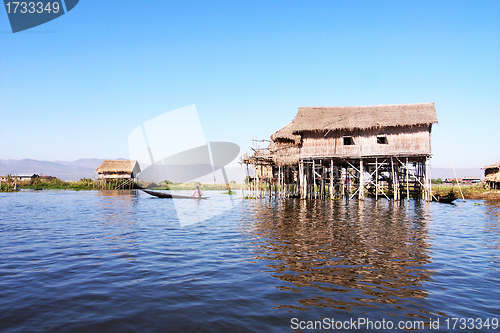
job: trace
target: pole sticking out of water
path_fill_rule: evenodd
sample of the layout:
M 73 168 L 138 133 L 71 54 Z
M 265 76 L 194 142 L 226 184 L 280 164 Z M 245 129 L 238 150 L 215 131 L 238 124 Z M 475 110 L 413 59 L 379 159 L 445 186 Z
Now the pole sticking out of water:
M 458 185 L 463 201 L 464 203 L 465 201 L 464 196 L 462 192 L 461 187 L 456 174 L 454 166 L 452 160 L 450 160 L 451 162 L 455 177 L 455 179 Z

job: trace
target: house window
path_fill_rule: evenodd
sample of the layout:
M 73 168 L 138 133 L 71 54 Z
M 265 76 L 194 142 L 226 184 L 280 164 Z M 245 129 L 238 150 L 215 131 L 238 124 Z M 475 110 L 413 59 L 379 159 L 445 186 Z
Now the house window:
M 343 144 L 346 145 L 355 145 L 354 140 L 352 136 L 346 136 L 344 137 L 343 138 Z
M 384 135 L 380 135 L 378 136 L 377 137 L 377 144 L 388 144 L 388 141 L 386 136 Z

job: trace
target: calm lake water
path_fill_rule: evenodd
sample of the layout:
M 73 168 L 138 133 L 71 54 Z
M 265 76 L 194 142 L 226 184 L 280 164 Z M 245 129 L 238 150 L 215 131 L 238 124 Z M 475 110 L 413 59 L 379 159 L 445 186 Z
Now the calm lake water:
M 452 205 L 411 201 L 401 205 L 386 200 L 357 202 L 303 201 L 235 200 L 234 207 L 203 222 L 181 227 L 172 200 L 155 198 L 143 193 L 51 191 L 23 191 L 0 194 L 0 332 L 264 332 L 403 331 L 397 328 L 401 322 L 408 327 L 424 323 L 420 331 L 499 332 L 500 308 L 500 203 L 469 200 Z M 225 203 L 229 197 L 212 191 L 210 199 L 201 201 L 189 200 L 198 215 Z

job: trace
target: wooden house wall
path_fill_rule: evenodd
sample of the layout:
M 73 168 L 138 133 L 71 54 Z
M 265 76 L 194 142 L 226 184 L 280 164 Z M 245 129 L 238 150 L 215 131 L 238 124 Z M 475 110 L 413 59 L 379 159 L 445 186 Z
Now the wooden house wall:
M 403 127 L 377 128 L 362 130 L 346 131 L 316 132 L 308 131 L 302 133 L 302 146 L 300 152 L 300 158 L 321 156 L 328 157 L 334 156 L 343 157 L 354 157 L 356 158 L 370 156 L 400 156 L 431 155 L 431 145 L 430 126 L 426 126 Z M 354 145 L 344 145 L 344 136 L 352 136 L 354 141 Z M 381 144 L 377 143 L 377 137 L 383 135 L 387 137 L 388 144 Z
M 275 142 L 272 148 L 272 154 L 274 163 L 279 166 L 290 165 L 295 165 L 299 163 L 299 147 L 294 145 L 292 142 L 281 142 L 277 141 L 279 142 Z
M 260 178 L 264 178 L 269 179 L 273 177 L 272 168 L 272 166 L 264 165 L 260 165 L 255 168 L 255 177 Z
M 131 173 L 100 173 L 98 176 L 99 179 L 131 179 L 133 178 Z

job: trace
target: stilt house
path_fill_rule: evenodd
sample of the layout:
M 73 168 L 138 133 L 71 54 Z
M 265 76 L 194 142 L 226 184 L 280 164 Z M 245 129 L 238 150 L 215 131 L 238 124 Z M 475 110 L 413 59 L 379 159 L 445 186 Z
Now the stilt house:
M 275 169 L 274 175 L 278 178 L 285 194 L 290 190 L 296 195 L 306 198 L 313 198 L 337 195 L 341 189 L 341 196 L 364 198 L 366 189 L 376 196 L 383 195 L 387 197 L 401 198 L 404 191 L 409 198 L 411 192 L 422 194 L 426 199 L 430 199 L 430 181 L 427 162 L 431 154 L 431 125 L 437 122 L 436 111 L 433 103 L 336 107 L 300 107 L 296 116 L 291 122 L 271 136 L 271 143 L 268 148 L 272 156 Z
M 99 179 L 106 180 L 117 179 L 130 180 L 134 180 L 141 171 L 139 164 L 136 160 L 106 160 L 95 170 L 98 175 Z
M 485 180 L 488 185 L 491 189 L 500 189 L 500 162 L 498 162 L 491 165 L 486 166 L 481 169 L 485 169 Z

